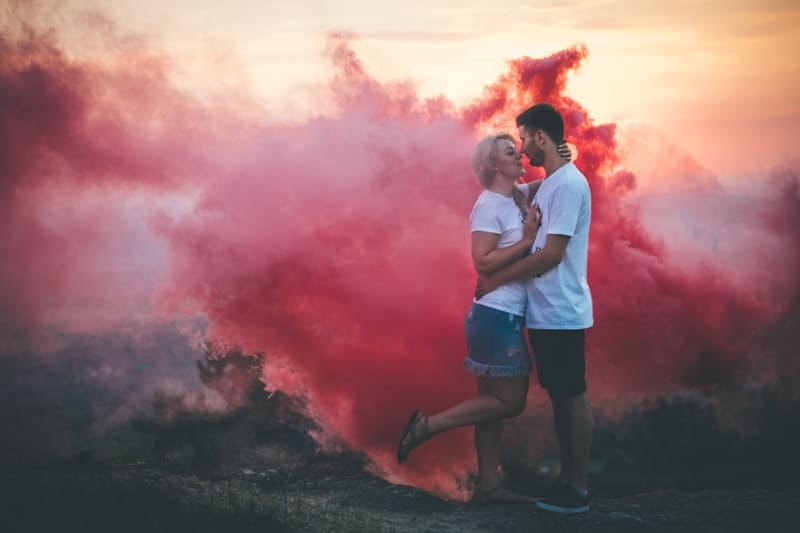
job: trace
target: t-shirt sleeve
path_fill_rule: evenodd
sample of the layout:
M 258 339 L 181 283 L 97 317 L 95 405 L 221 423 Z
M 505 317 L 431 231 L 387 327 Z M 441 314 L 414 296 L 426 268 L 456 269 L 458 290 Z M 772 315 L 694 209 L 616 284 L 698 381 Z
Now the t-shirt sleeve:
M 479 231 L 487 232 L 497 234 L 503 233 L 499 218 L 495 210 L 491 205 L 484 202 L 478 202 L 475 205 L 470 216 L 470 226 L 472 232 Z
M 549 221 L 547 229 L 547 234 L 562 235 L 572 237 L 575 233 L 581 209 L 582 197 L 582 193 L 580 189 L 571 184 L 561 184 L 554 189 L 550 199 L 550 210 Z

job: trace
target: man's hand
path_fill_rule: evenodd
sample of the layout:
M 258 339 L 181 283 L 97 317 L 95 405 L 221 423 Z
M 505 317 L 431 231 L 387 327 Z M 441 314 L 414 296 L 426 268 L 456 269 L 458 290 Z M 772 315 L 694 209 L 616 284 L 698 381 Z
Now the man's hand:
M 478 278 L 475 294 L 476 299 L 480 299 L 485 295 L 495 290 L 499 286 L 495 280 L 490 276 L 485 275 L 481 274 Z

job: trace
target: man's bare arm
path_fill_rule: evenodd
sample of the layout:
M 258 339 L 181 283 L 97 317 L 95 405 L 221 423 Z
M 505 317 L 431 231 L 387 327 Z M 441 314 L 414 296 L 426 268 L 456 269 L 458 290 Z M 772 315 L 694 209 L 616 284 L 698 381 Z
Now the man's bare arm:
M 507 248 L 496 248 L 499 240 L 499 235 L 491 233 L 479 231 L 472 232 L 472 259 L 477 272 L 481 274 L 490 274 L 499 270 L 524 256 L 530 250 L 538 230 L 541 218 L 541 213 L 536 210 L 528 214 L 523 224 L 523 236 L 521 240 Z
M 497 271 L 503 267 L 522 257 L 531 247 L 533 239 L 523 239 L 511 246 L 504 248 L 497 248 L 497 243 L 499 239 L 499 235 L 480 231 L 472 232 L 471 238 L 472 242 L 472 258 L 476 271 L 480 274 L 490 274 Z
M 480 275 L 476 295 L 479 298 L 503 284 L 520 279 L 526 279 L 548 271 L 559 264 L 563 259 L 570 236 L 549 234 L 546 239 L 544 247 L 528 256 L 491 275 Z

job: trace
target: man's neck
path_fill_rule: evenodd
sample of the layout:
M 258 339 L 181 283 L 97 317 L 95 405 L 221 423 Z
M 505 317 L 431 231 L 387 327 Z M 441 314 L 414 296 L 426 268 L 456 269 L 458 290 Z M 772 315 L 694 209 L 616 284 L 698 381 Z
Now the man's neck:
M 570 162 L 562 158 L 560 155 L 546 154 L 544 163 L 543 165 L 546 175 L 545 177 L 548 177 L 556 171 Z

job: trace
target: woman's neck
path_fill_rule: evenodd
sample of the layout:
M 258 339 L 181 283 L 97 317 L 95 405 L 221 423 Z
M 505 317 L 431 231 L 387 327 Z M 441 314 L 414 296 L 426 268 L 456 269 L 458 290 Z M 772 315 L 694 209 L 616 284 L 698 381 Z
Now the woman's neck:
M 509 178 L 498 174 L 494 178 L 487 188 L 489 190 L 507 197 L 512 197 L 513 189 L 515 185 L 515 180 Z

